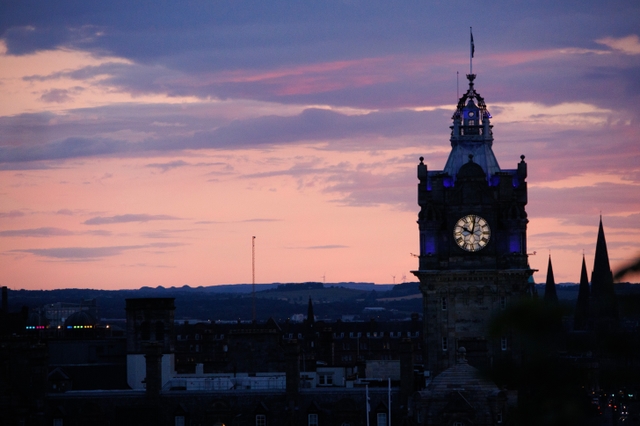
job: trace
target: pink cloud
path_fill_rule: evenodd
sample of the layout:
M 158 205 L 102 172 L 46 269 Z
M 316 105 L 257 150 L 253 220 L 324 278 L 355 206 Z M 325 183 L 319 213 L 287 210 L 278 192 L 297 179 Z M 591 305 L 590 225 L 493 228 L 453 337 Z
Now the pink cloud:
M 380 58 L 368 58 L 346 61 L 336 61 L 296 66 L 265 71 L 261 70 L 252 71 L 246 70 L 241 70 L 227 71 L 215 74 L 211 82 L 220 83 L 242 83 L 279 80 L 283 78 L 288 78 L 295 76 L 313 74 L 324 74 L 347 69 L 369 69 L 381 63 L 388 63 L 394 60 L 394 57 L 382 57 Z
M 606 37 L 596 40 L 597 43 L 602 44 L 615 50 L 619 51 L 628 55 L 640 55 L 640 39 L 637 35 L 633 34 L 628 36 L 619 38 L 611 37 Z
M 347 88 L 365 87 L 395 82 L 407 75 L 414 75 L 425 71 L 434 66 L 441 66 L 445 63 L 457 62 L 458 58 L 448 54 L 433 54 L 428 56 L 394 55 L 309 64 L 265 70 L 242 70 L 224 71 L 209 75 L 202 75 L 195 79 L 178 78 L 170 81 L 175 84 L 191 87 L 215 85 L 229 85 L 246 86 L 247 96 L 256 85 L 265 86 L 268 92 L 278 96 L 305 95 L 343 90 Z

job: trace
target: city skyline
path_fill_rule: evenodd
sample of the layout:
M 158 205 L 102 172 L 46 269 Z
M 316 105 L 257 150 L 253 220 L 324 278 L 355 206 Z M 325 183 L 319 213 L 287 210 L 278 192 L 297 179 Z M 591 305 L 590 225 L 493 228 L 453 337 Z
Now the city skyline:
M 101 5 L 67 2 L 50 3 L 34 1 L 1 6 L 0 31 L 0 263 L 9 288 L 120 288 L 247 283 L 252 281 L 251 242 L 256 237 L 256 282 L 349 281 L 387 283 L 418 280 L 409 272 L 418 268 L 417 188 L 416 167 L 422 155 L 429 170 L 442 170 L 450 149 L 449 128 L 457 99 L 466 91 L 469 68 L 469 29 L 473 26 L 475 86 L 493 115 L 494 151 L 501 169 L 514 169 L 523 154 L 528 165 L 529 204 L 528 251 L 536 282 L 543 283 L 550 252 L 557 282 L 579 282 L 583 252 L 590 273 L 601 214 L 614 270 L 640 255 L 640 125 L 635 108 L 640 92 L 640 29 L 637 24 L 640 6 L 629 1 L 564 2 L 517 5 L 503 1 L 480 8 L 473 2 L 432 4 L 337 1 L 314 5 L 282 2 L 150 3 L 111 2 Z

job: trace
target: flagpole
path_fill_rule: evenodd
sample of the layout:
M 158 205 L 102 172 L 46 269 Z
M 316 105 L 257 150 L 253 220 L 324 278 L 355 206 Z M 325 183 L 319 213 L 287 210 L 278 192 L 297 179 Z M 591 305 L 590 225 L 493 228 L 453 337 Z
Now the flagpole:
M 369 413 L 370 407 L 369 402 L 368 383 L 365 384 L 366 400 L 366 425 L 369 426 L 370 426 Z
M 472 27 L 470 27 L 470 74 L 473 74 L 472 69 L 472 61 L 474 54 L 474 44 L 472 32 Z
M 389 376 L 388 379 L 388 421 L 387 425 L 390 426 L 391 426 L 391 381 Z

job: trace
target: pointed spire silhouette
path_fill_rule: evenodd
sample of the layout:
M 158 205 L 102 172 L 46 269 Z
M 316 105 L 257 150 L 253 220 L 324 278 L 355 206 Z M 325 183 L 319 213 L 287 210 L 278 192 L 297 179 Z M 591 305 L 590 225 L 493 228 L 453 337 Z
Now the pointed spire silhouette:
M 311 325 L 315 323 L 315 318 L 313 309 L 313 305 L 312 300 L 310 295 L 309 298 L 308 304 L 307 319 L 307 323 Z
M 598 233 L 594 261 L 594 265 L 592 273 L 592 296 L 597 297 L 604 296 L 609 290 L 613 290 L 613 279 L 609 261 L 608 252 L 603 228 L 602 217 L 600 216 L 599 228 Z
M 617 319 L 618 315 L 617 301 L 613 284 L 613 275 L 610 266 L 607 247 L 603 227 L 602 216 L 600 216 L 599 230 L 598 232 L 594 262 L 591 279 L 591 298 L 594 305 L 593 308 L 596 320 L 605 319 Z
M 586 329 L 589 309 L 589 299 L 590 291 L 585 258 L 583 253 L 579 290 L 576 304 L 576 308 L 574 320 L 574 329 L 578 330 L 582 330 Z
M 545 292 L 543 300 L 549 302 L 557 302 L 558 298 L 556 290 L 555 281 L 552 267 L 551 256 L 549 255 L 547 274 L 546 282 L 545 287 Z

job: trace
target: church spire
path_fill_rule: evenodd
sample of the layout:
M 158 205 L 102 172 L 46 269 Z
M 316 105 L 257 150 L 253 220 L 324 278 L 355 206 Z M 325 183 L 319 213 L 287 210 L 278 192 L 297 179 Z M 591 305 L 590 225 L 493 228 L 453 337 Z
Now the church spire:
M 312 300 L 310 295 L 309 297 L 308 305 L 307 318 L 307 324 L 312 325 L 314 324 L 315 320 L 314 312 L 313 309 L 313 305 Z
M 608 291 L 608 287 L 613 285 L 613 280 L 609 260 L 602 220 L 602 216 L 600 216 L 599 228 L 598 232 L 594 262 L 594 267 L 592 273 L 592 294 L 595 298 L 601 296 Z
M 603 228 L 602 217 L 600 215 L 599 229 L 597 238 L 593 269 L 591 279 L 591 293 L 596 319 L 617 319 L 617 302 L 613 284 L 613 275 L 610 266 L 607 247 Z
M 553 272 L 551 258 L 549 254 L 547 274 L 546 282 L 545 287 L 545 292 L 543 300 L 547 302 L 557 302 L 558 300 L 556 289 L 555 281 Z
M 589 310 L 589 284 L 585 258 L 583 253 L 582 265 L 580 279 L 579 289 L 576 306 L 574 321 L 574 329 L 578 330 L 582 330 L 586 329 L 588 312 Z

